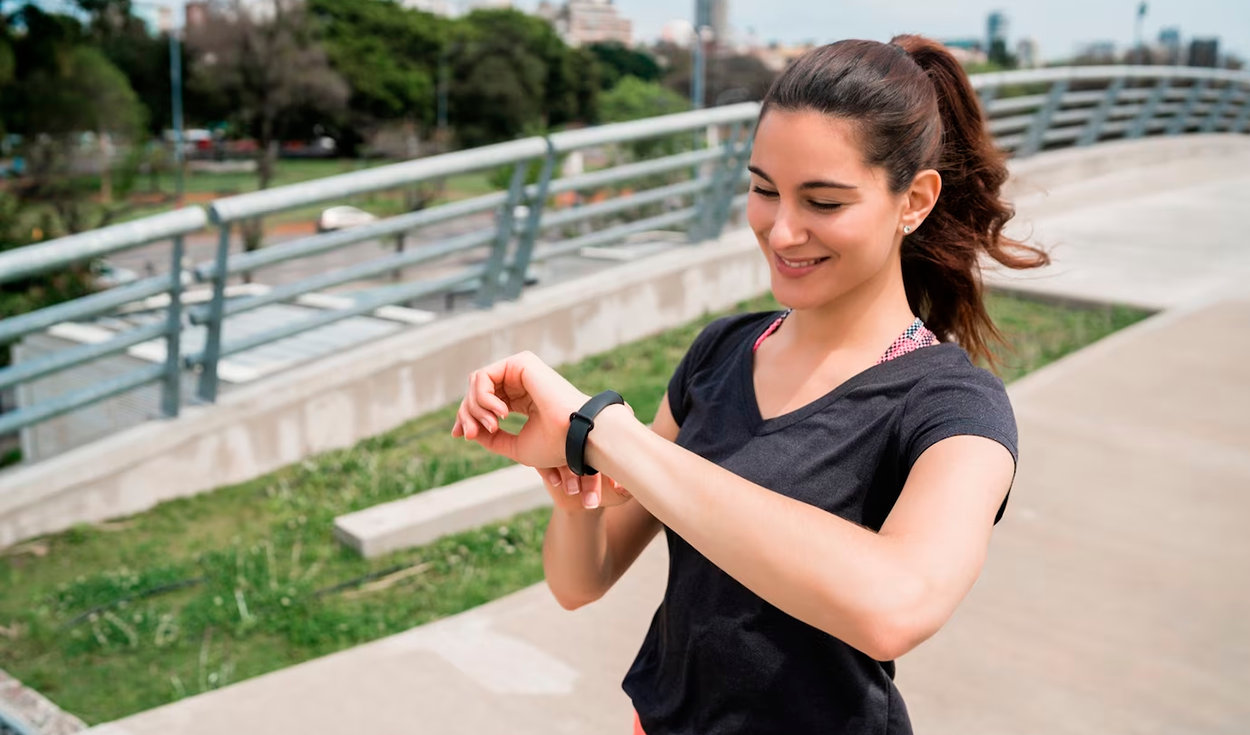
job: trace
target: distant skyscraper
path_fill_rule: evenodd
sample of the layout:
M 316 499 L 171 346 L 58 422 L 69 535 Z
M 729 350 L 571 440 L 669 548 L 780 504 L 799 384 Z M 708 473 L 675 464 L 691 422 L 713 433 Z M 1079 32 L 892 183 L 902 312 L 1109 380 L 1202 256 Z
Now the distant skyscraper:
M 1167 64 L 1180 64 L 1180 27 L 1172 26 L 1159 31 L 1159 48 L 1163 49 L 1164 57 L 1163 61 Z
M 556 30 L 569 45 L 578 46 L 597 43 L 614 42 L 628 46 L 632 44 L 632 21 L 618 16 L 616 6 L 609 0 L 569 0 L 566 4 L 556 9 L 546 2 L 539 6 L 538 14 L 552 22 Z
M 1193 39 L 1189 47 L 1188 65 L 1192 67 L 1201 67 L 1214 68 L 1217 67 L 1219 38 L 1210 38 L 1208 39 Z
M 1005 14 L 1000 11 L 995 11 L 989 14 L 987 21 L 987 32 L 986 47 L 987 51 L 992 51 L 995 41 L 1001 41 L 1005 45 L 1007 37 L 1008 27 L 1008 20 Z
M 1038 42 L 1032 38 L 1026 38 L 1019 41 L 1016 47 L 1017 64 L 1021 68 L 1035 68 L 1042 65 Z
M 713 43 L 719 47 L 725 47 L 730 41 L 729 10 L 728 0 L 710 0 L 710 23 L 713 33 Z

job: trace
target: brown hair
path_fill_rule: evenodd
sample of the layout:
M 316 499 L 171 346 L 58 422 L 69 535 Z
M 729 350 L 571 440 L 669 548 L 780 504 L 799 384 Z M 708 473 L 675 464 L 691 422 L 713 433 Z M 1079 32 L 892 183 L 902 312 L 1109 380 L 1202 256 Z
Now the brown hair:
M 910 307 L 942 339 L 956 341 L 975 358 L 994 363 L 988 343 L 1002 340 L 984 305 L 979 260 L 984 253 L 1006 267 L 1016 269 L 1038 267 L 1050 261 L 1041 249 L 1002 236 L 1002 229 L 1015 212 L 998 194 L 1008 175 L 1004 154 L 994 146 L 970 80 L 956 59 L 939 43 L 917 35 L 900 35 L 887 44 L 862 40 L 846 40 L 817 48 L 794 62 L 774 83 L 761 105 L 760 119 L 771 110 L 816 112 L 852 122 L 861 143 L 867 165 L 885 169 L 893 194 L 905 192 L 919 171 L 933 168 L 941 174 L 942 188 L 938 201 L 921 227 L 903 239 L 901 258 L 904 284 Z

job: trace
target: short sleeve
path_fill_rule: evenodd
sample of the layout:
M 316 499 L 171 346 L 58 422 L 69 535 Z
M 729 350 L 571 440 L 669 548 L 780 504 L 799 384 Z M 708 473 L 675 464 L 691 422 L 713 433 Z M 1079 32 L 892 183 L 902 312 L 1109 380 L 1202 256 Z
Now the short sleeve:
M 1014 461 L 1018 461 L 1018 438 L 1015 417 L 1005 388 L 1001 380 L 989 372 L 970 365 L 968 371 L 935 372 L 918 383 L 908 395 L 901 425 L 901 444 L 904 466 L 908 473 L 926 449 L 945 439 L 963 435 L 981 436 L 1000 443 L 1010 452 Z M 1006 504 L 1006 499 L 995 518 L 995 524 L 1002 517 Z
M 759 315 L 732 315 L 719 318 L 706 326 L 698 335 L 679 363 L 670 379 L 667 390 L 668 401 L 672 416 L 679 427 L 683 424 L 690 408 L 689 401 L 690 397 L 689 390 L 693 376 L 708 364 L 713 352 L 733 326 L 743 323 L 749 317 Z

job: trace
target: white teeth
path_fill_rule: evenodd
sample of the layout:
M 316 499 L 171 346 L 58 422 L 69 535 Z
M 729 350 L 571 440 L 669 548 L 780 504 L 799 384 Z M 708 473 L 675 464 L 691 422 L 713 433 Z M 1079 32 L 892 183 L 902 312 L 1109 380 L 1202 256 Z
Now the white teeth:
M 786 260 L 785 258 L 780 258 L 783 263 L 789 267 L 794 268 L 801 268 L 816 264 L 821 259 L 815 259 L 803 261 L 798 261 L 798 262 Z

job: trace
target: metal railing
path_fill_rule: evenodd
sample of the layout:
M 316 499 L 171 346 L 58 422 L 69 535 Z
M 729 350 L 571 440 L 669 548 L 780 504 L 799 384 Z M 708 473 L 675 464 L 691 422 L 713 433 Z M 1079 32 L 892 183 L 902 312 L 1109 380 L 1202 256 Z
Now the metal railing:
M 388 306 L 451 293 L 473 293 L 479 308 L 521 296 L 528 266 L 649 231 L 682 228 L 690 242 L 714 238 L 744 202 L 745 171 L 758 105 L 748 103 L 536 137 L 402 163 L 216 200 L 206 212 L 195 207 L 0 254 L 0 284 L 161 241 L 171 241 L 171 274 L 146 279 L 0 322 L 0 345 L 64 321 L 92 318 L 153 295 L 168 294 L 168 318 L 97 343 L 76 347 L 0 370 L 0 389 L 39 378 L 162 337 L 166 345 L 165 361 L 0 417 L 1 435 L 152 382 L 163 381 L 162 413 L 177 415 L 181 371 L 198 370 L 197 399 L 208 403 L 217 399 L 219 364 L 226 357 Z M 1018 158 L 1051 149 L 1147 136 L 1246 131 L 1250 126 L 1250 73 L 1202 69 L 1123 66 L 1043 69 L 979 75 L 972 77 L 997 144 Z M 502 167 L 511 167 L 508 188 L 347 229 L 301 237 L 251 252 L 230 253 L 232 234 L 245 222 L 290 210 Z M 327 309 L 261 333 L 232 337 L 224 327 L 229 317 L 317 292 L 436 264 L 441 274 L 367 289 L 339 308 Z M 312 257 L 381 238 L 395 238 L 395 251 L 232 300 L 225 297 L 228 281 L 279 264 Z M 614 147 L 626 159 L 600 170 L 558 178 L 556 165 L 572 152 Z M 471 219 L 493 213 L 480 227 L 411 249 L 404 240 L 434 224 Z M 559 195 L 631 183 L 645 183 L 637 191 L 582 206 L 554 208 L 549 203 Z M 215 227 L 217 243 L 213 260 L 184 268 L 183 237 Z M 184 356 L 179 337 L 185 322 L 206 327 L 204 348 Z M 182 309 L 181 289 L 191 281 L 208 285 L 212 296 L 205 305 Z M 583 232 L 568 233 L 593 221 L 627 215 L 635 218 Z M 642 156 L 648 143 L 663 155 Z

